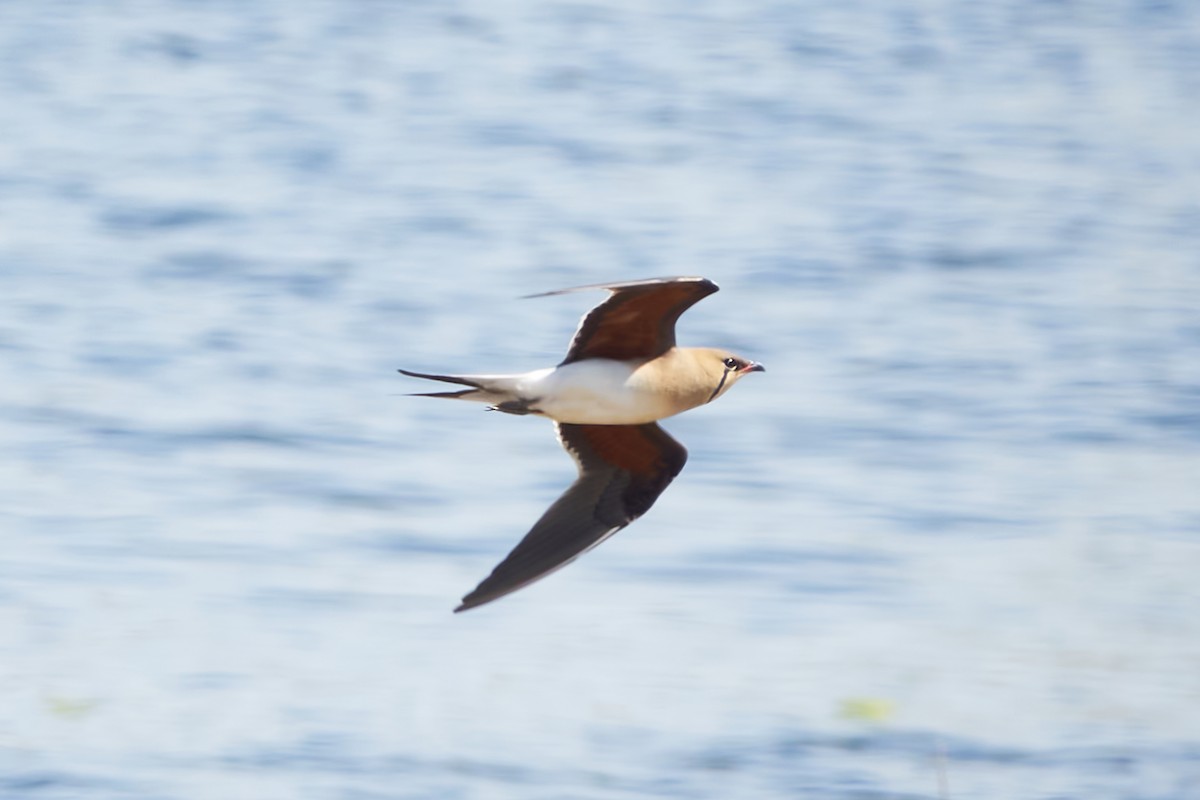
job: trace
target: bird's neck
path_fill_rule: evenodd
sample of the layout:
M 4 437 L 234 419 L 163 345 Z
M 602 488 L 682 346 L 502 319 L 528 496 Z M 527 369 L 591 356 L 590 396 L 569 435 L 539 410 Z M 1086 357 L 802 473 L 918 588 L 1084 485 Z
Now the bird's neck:
M 666 397 L 671 406 L 677 409 L 675 413 L 702 405 L 709 400 L 720 376 L 711 376 L 704 368 L 697 350 L 675 347 L 657 358 L 648 361 L 635 370 L 635 375 L 643 380 L 646 385 L 654 387 L 655 393 Z

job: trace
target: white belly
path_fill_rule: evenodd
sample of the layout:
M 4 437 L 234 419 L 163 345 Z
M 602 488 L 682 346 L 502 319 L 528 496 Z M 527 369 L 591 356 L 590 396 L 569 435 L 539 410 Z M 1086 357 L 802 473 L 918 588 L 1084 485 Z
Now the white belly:
M 526 375 L 518 385 L 521 396 L 531 399 L 533 407 L 546 416 L 560 422 L 575 424 L 594 424 L 627 425 L 649 423 L 675 414 L 664 398 L 645 389 L 639 381 L 633 380 L 634 370 L 629 363 L 604 359 L 590 359 L 547 370 L 540 370 Z

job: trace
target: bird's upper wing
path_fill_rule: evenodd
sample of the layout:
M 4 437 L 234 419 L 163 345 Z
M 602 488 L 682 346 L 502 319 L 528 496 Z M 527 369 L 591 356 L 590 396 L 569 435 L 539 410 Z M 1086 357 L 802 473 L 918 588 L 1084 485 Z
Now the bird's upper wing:
M 456 612 L 482 605 L 519 589 L 566 565 L 646 512 L 686 464 L 687 450 L 654 423 L 631 426 L 557 424 L 558 438 L 577 463 L 580 474 L 574 483 L 543 515 L 523 539 L 479 586 L 465 597 Z
M 622 360 L 657 357 L 675 345 L 675 324 L 682 313 L 695 303 L 718 290 L 717 285 L 702 277 L 675 277 L 578 287 L 533 296 L 546 296 L 588 289 L 607 289 L 612 295 L 582 318 L 562 365 L 587 358 L 604 358 Z

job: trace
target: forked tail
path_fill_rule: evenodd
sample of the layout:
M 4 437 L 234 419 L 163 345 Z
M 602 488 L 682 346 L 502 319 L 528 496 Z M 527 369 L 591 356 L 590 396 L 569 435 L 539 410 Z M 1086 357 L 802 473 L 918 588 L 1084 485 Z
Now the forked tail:
M 399 372 L 407 376 L 461 385 L 469 388 L 455 391 L 420 393 L 413 393 L 412 396 L 458 399 L 481 402 L 497 405 L 513 400 L 516 376 L 493 375 L 489 376 L 479 375 L 442 375 L 422 373 L 399 369 Z

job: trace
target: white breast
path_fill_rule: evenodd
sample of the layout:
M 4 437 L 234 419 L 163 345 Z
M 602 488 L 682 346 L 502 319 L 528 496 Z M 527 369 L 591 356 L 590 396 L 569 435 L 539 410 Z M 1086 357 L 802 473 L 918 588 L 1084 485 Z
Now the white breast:
M 663 397 L 653 392 L 641 381 L 633 380 L 634 368 L 632 363 L 603 359 L 589 359 L 546 370 L 540 370 L 526 374 L 518 385 L 521 396 L 537 401 L 532 404 L 548 417 L 560 422 L 578 424 L 641 424 L 661 419 L 673 413 Z

